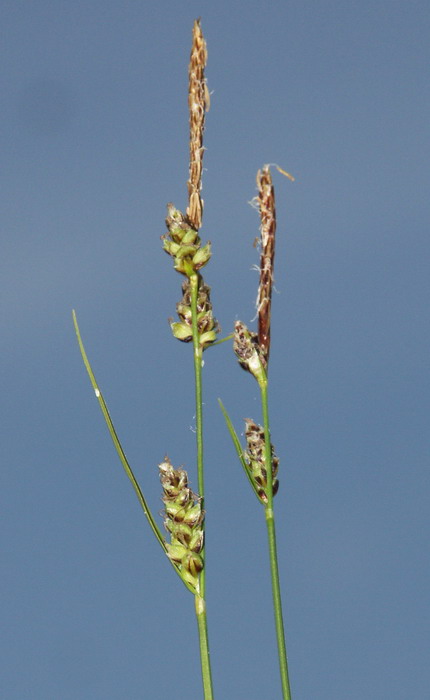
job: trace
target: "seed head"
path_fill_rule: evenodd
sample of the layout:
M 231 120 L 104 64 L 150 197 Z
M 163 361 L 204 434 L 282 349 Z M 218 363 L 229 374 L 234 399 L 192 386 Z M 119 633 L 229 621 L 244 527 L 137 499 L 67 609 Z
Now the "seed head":
M 248 467 L 249 474 L 256 485 L 259 497 L 264 503 L 268 503 L 267 490 L 267 472 L 265 458 L 265 437 L 263 427 L 257 424 L 251 419 L 245 419 L 246 430 L 245 434 L 246 438 L 247 448 L 244 454 Z M 279 485 L 277 478 L 279 459 L 276 455 L 272 443 L 271 445 L 272 469 L 272 492 L 274 496 L 278 492 Z
M 165 506 L 164 515 L 164 526 L 171 536 L 171 542 L 167 544 L 167 553 L 170 559 L 179 566 L 181 575 L 187 583 L 191 583 L 198 590 L 198 575 L 204 566 L 202 554 L 204 543 L 204 533 L 202 527 L 204 516 L 200 499 L 188 486 L 188 476 L 186 471 L 180 468 L 175 470 L 167 456 L 159 466 L 160 478 L 163 490 L 163 495 L 162 499 Z
M 258 194 L 256 200 L 259 209 L 261 224 L 260 228 L 261 236 L 260 279 L 257 300 L 258 324 L 258 343 L 267 367 L 269 358 L 270 346 L 271 304 L 275 250 L 276 214 L 274 189 L 269 166 L 265 165 L 257 174 L 257 180 Z
M 209 108 L 209 95 L 204 72 L 207 60 L 207 52 L 206 43 L 201 30 L 200 20 L 196 20 L 193 27 L 192 46 L 189 67 L 189 90 L 188 97 L 190 133 L 190 158 L 188 188 L 189 203 L 187 209 L 187 216 L 196 230 L 200 228 L 202 223 L 203 203 L 200 193 L 202 186 L 201 181 L 203 165 L 203 138 L 205 115 Z

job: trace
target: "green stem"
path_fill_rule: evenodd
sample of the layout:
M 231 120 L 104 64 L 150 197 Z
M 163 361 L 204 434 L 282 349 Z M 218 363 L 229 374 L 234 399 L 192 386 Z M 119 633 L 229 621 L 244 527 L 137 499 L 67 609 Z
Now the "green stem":
M 273 506 L 272 457 L 268 407 L 268 383 L 266 378 L 258 382 L 260 387 L 265 439 L 265 463 L 267 475 L 267 492 L 268 502 L 265 508 L 266 521 L 270 561 L 273 601 L 280 673 L 284 700 L 291 700 L 291 693 L 289 679 L 282 609 L 277 552 L 274 510 Z
M 213 700 L 213 695 L 211 671 L 208 640 L 207 626 L 206 607 L 204 598 L 197 594 L 195 597 L 195 603 L 196 613 L 199 635 L 199 640 L 202 678 L 204 691 L 204 696 L 205 700 Z
M 202 500 L 202 506 L 204 509 L 204 473 L 203 450 L 203 422 L 202 399 L 202 361 L 203 351 L 199 341 L 199 336 L 197 320 L 197 305 L 199 281 L 199 277 L 198 273 L 194 273 L 190 276 L 191 294 L 192 326 L 193 342 L 195 384 L 196 429 L 198 491 L 199 495 Z M 204 598 L 204 568 L 200 576 L 201 588 L 201 594 Z
M 233 333 L 223 338 L 212 343 L 211 344 L 209 347 L 213 347 L 217 345 L 221 344 L 234 338 L 234 334 Z
M 190 275 L 192 322 L 195 386 L 196 424 L 197 459 L 198 491 L 204 509 L 204 473 L 203 450 L 203 421 L 202 398 L 202 364 L 203 350 L 200 344 L 197 317 L 197 307 L 199 283 L 199 274 L 195 272 Z M 206 565 L 205 548 L 202 552 L 204 567 L 199 576 L 199 592 L 195 597 L 197 621 L 198 625 L 201 663 L 202 676 L 205 700 L 213 700 L 213 694 L 208 639 L 205 597 L 205 569 Z

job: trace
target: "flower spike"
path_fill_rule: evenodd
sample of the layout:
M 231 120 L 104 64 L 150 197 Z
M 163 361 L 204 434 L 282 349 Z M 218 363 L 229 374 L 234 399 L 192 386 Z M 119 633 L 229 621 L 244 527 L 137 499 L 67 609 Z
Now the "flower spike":
M 202 554 L 204 543 L 204 534 L 202 526 L 204 515 L 200 499 L 188 486 L 188 476 L 186 471 L 180 468 L 175 470 L 167 456 L 159 466 L 160 478 L 163 490 L 163 495 L 162 499 L 165 506 L 164 515 L 164 526 L 171 536 L 171 542 L 166 544 L 168 557 L 171 561 L 179 566 L 179 572 L 185 582 L 193 586 L 194 590 L 198 591 L 199 575 L 204 565 Z

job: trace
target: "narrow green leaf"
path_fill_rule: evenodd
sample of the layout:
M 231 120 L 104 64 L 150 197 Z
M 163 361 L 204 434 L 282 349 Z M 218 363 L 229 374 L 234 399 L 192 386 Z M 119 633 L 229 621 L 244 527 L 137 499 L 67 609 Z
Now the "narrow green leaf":
M 108 410 L 106 403 L 100 390 L 90 364 L 84 347 L 79 328 L 75 311 L 73 309 L 72 313 L 74 325 L 81 354 L 86 369 L 102 412 L 112 440 L 125 472 L 131 482 L 143 510 L 145 516 L 155 536 L 167 557 L 167 547 L 163 535 L 154 518 L 136 478 L 127 459 L 117 434 Z M 180 568 L 175 563 L 168 559 L 172 566 L 187 588 L 194 594 L 195 592 L 194 588 L 185 582 L 181 575 Z
M 220 398 L 217 399 L 219 404 L 225 420 L 237 454 L 241 464 L 247 477 L 250 484 L 257 498 L 260 503 L 264 503 L 260 497 L 258 493 L 257 487 L 253 480 L 249 470 L 249 468 L 244 456 L 244 454 L 241 443 L 238 437 L 231 420 Z

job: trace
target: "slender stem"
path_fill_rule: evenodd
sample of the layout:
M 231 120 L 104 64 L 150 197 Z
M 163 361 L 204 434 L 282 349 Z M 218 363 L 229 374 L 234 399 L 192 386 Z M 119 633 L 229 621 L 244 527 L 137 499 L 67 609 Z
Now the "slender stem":
M 267 492 L 268 502 L 265 509 L 271 572 L 272 590 L 279 663 L 283 696 L 284 700 L 291 700 L 291 693 L 289 679 L 282 609 L 278 564 L 276 539 L 275 522 L 273 503 L 272 455 L 269 423 L 268 402 L 268 387 L 267 378 L 259 383 L 261 394 L 265 439 L 265 461 L 267 477 Z
M 202 401 L 202 356 L 203 352 L 199 342 L 199 337 L 197 321 L 197 306 L 199 279 L 198 273 L 193 273 L 190 278 L 191 292 L 192 327 L 193 339 L 194 361 L 195 383 L 196 424 L 197 458 L 198 483 L 199 495 L 204 500 L 204 484 L 203 461 L 203 424 Z
M 209 347 L 212 347 L 220 344 L 230 340 L 235 337 L 233 333 L 221 339 L 212 343 L 211 344 Z
M 195 603 L 196 613 L 199 635 L 199 640 L 201 664 L 202 677 L 204 692 L 204 696 L 205 700 L 213 700 L 213 695 L 211 671 L 208 640 L 207 626 L 206 607 L 204 598 L 197 594 L 195 597 Z
M 193 343 L 195 383 L 196 432 L 198 491 L 199 495 L 202 500 L 202 506 L 204 509 L 204 472 L 203 449 L 203 422 L 202 399 L 202 356 L 203 352 L 199 342 L 199 337 L 197 321 L 197 306 L 199 279 L 198 273 L 193 273 L 190 277 Z M 205 598 L 205 569 L 203 568 L 200 577 L 200 592 L 202 597 Z M 205 559 L 205 552 L 203 549 L 202 555 Z
M 203 351 L 200 345 L 197 320 L 197 308 L 199 281 L 199 274 L 194 272 L 190 277 L 193 343 L 194 359 L 195 385 L 196 423 L 198 490 L 202 501 L 202 505 L 204 509 L 204 474 L 203 451 L 203 422 L 202 399 L 202 357 Z M 205 700 L 213 700 L 213 693 L 209 651 L 205 597 L 205 568 L 206 564 L 205 549 L 203 549 L 202 554 L 205 565 L 199 576 L 199 592 L 195 597 L 196 614 L 198 626 L 202 676 Z

